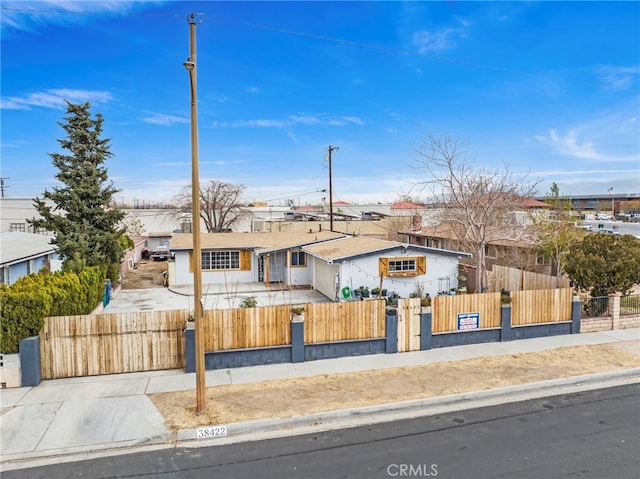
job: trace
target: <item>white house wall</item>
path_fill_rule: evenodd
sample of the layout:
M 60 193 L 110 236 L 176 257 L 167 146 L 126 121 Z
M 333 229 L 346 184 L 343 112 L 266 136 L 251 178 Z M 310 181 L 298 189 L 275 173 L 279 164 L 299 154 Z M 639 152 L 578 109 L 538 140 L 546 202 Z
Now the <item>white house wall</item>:
M 457 287 L 458 263 L 458 257 L 433 254 L 426 254 L 426 274 L 418 276 L 398 277 L 383 277 L 382 288 L 397 293 L 402 297 L 408 297 L 416 291 L 416 284 L 422 285 L 423 293 L 428 293 L 432 296 L 436 296 L 443 284 L 451 285 L 448 287 Z M 375 255 L 359 258 L 341 263 L 340 274 L 341 289 L 345 286 L 355 289 L 361 286 L 366 286 L 370 290 L 376 287 L 380 287 L 379 264 L 379 257 L 397 258 L 402 256 L 413 257 L 424 254 L 409 250 L 407 253 Z
M 210 284 L 221 284 L 248 283 L 257 281 L 254 273 L 257 269 L 256 264 L 256 257 L 252 254 L 252 267 L 250 271 L 246 271 L 202 272 L 202 281 L 203 285 Z M 182 285 L 193 285 L 193 272 L 190 271 L 189 252 L 185 251 L 179 251 L 175 253 L 175 264 L 169 271 L 174 271 L 175 280 L 170 283 L 177 286 Z
M 311 257 L 307 256 L 307 267 L 285 267 L 285 276 L 284 283 L 291 286 L 302 286 L 313 285 L 313 267 L 310 261 Z
M 336 296 L 335 285 L 335 277 L 339 272 L 339 265 L 335 264 L 330 264 L 317 258 L 313 258 L 314 280 L 313 288 L 333 300 Z

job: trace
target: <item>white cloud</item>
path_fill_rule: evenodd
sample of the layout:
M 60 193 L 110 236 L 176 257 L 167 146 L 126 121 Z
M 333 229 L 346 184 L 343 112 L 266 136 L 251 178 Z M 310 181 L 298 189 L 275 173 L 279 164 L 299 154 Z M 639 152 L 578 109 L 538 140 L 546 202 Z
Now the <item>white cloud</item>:
M 550 129 L 548 134 L 534 136 L 537 141 L 549 147 L 557 153 L 575 158 L 593 161 L 608 162 L 627 162 L 640 160 L 640 134 L 636 115 L 625 112 L 607 113 L 605 112 L 574 126 L 570 127 L 566 133 L 562 133 L 557 129 Z
M 3 9 L 0 27 L 0 34 L 4 37 L 8 34 L 15 32 L 24 31 L 34 32 L 43 26 L 51 24 L 65 26 L 88 23 L 94 21 L 98 18 L 104 20 L 109 18 L 107 14 L 120 15 L 154 6 L 164 2 L 158 1 L 103 1 L 81 2 L 70 0 L 29 1 L 23 0 L 3 0 L 2 5 Z
M 42 92 L 31 93 L 25 97 L 4 97 L 0 99 L 0 109 L 15 110 L 31 110 L 32 107 L 42 107 L 47 108 L 62 109 L 66 108 L 66 101 L 77 103 L 88 101 L 92 103 L 105 103 L 113 99 L 111 93 L 104 91 L 76 90 L 72 89 L 50 89 Z
M 260 93 L 260 88 L 256 87 L 249 87 L 248 89 L 247 87 L 247 92 L 252 93 L 256 93 L 254 94 Z
M 604 84 L 605 88 L 613 90 L 626 90 L 633 86 L 634 82 L 640 74 L 640 66 L 630 67 L 600 66 L 596 70 L 597 75 Z
M 141 120 L 147 123 L 165 126 L 170 126 L 176 123 L 188 123 L 191 121 L 187 118 L 170 115 L 157 113 L 150 116 L 142 118 Z
M 281 120 L 273 119 L 240 120 L 231 122 L 222 122 L 214 121 L 212 124 L 213 127 L 224 128 L 241 128 L 245 127 L 272 128 L 283 128 L 299 124 L 311 126 L 312 125 L 319 125 L 342 126 L 349 124 L 363 125 L 364 123 L 362 119 L 356 116 L 349 116 L 333 117 L 323 114 L 313 115 L 303 114 L 293 115 Z
M 432 32 L 425 30 L 415 33 L 413 37 L 413 43 L 418 47 L 418 52 L 422 54 L 432 52 L 447 50 L 455 47 L 456 45 L 454 38 L 455 34 L 455 29 L 450 28 L 437 32 Z

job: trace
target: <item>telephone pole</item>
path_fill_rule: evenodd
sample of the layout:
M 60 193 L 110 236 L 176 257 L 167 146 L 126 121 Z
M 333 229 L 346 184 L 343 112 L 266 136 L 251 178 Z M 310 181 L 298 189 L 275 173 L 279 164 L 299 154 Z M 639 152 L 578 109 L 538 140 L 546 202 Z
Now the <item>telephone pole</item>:
M 329 199 L 330 221 L 330 230 L 332 233 L 334 229 L 333 226 L 333 206 L 332 183 L 332 152 L 335 150 L 339 150 L 339 147 L 329 145 L 327 149 L 328 149 L 329 176 Z
M 192 193 L 192 218 L 194 297 L 195 345 L 196 393 L 196 414 L 202 413 L 206 408 L 206 387 L 204 345 L 204 306 L 202 300 L 202 270 L 200 224 L 200 197 L 198 158 L 197 96 L 196 79 L 196 18 L 197 14 L 193 13 L 188 16 L 188 21 L 190 29 L 190 51 L 189 58 L 183 64 L 189 74 L 190 82 L 191 139 Z
M 9 187 L 5 185 L 5 180 L 11 179 L 7 177 L 1 177 L 0 180 L 0 187 L 1 197 L 4 198 L 5 196 L 5 189 Z

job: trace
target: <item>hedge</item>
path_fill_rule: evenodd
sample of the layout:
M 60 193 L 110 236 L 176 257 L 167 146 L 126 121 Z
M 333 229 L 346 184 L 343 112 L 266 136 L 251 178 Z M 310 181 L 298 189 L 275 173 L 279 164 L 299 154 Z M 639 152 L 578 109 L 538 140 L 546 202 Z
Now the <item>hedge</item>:
M 17 353 L 21 339 L 39 334 L 43 326 L 45 317 L 88 314 L 100 303 L 104 292 L 105 269 L 97 267 L 89 267 L 77 274 L 73 272 L 61 272 L 51 273 L 45 269 L 36 274 L 32 274 L 19 278 L 12 286 L 0 285 L 0 350 L 4 353 Z

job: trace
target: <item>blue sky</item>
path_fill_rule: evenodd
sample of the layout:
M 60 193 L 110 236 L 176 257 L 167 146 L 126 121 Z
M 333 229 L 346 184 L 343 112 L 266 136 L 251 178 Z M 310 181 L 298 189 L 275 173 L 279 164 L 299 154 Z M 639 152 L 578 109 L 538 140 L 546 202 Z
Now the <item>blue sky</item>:
M 169 201 L 190 179 L 189 77 L 182 64 L 189 55 L 188 13 L 203 13 L 197 28 L 197 71 L 200 177 L 245 186 L 245 198 L 277 205 L 290 198 L 297 204 L 318 203 L 328 188 L 327 146 L 339 146 L 332 156 L 333 199 L 354 202 L 392 202 L 408 191 L 414 176 L 415 149 L 427 133 L 450 136 L 467 143 L 467 156 L 480 168 L 500 167 L 506 163 L 515 171 L 540 179 L 539 194 L 546 194 L 552 181 L 566 194 L 636 193 L 640 191 L 640 32 L 640 2 L 259 2 L 61 1 L 39 2 L 2 0 L 1 173 L 6 179 L 6 197 L 36 196 L 56 184 L 49 153 L 61 152 L 57 140 L 63 137 L 64 100 L 92 103 L 92 112 L 104 115 L 104 137 L 110 138 L 113 157 L 107 163 L 110 177 L 120 191 L 117 201 Z

